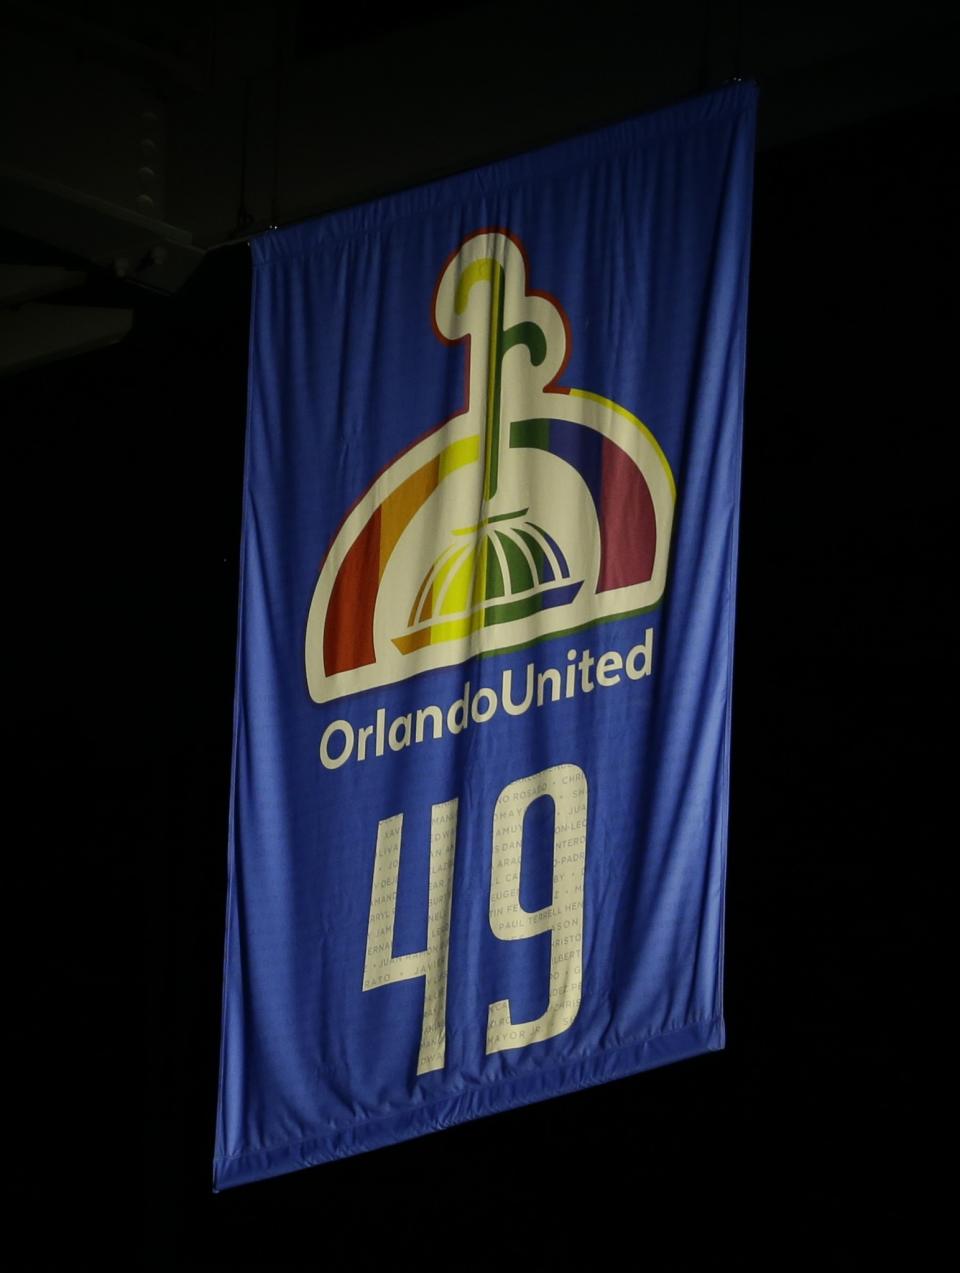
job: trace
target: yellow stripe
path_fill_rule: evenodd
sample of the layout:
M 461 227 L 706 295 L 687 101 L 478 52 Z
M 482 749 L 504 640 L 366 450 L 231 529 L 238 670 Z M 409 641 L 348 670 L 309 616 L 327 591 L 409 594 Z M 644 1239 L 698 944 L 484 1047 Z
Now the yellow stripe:
M 482 610 L 466 618 L 451 620 L 408 634 L 393 638 L 393 643 L 401 653 L 407 654 L 428 645 L 465 637 L 482 625 L 483 615 Z
M 502 269 L 493 267 L 491 279 L 491 318 L 488 331 L 488 381 L 486 411 L 485 479 L 485 495 L 489 498 L 490 475 L 493 457 L 494 431 L 494 415 L 498 405 L 495 401 L 496 382 L 498 370 L 498 343 L 500 334 L 496 322 L 499 312 L 499 301 Z
M 441 594 L 446 578 L 455 565 L 463 561 L 466 549 L 462 548 L 452 552 L 437 572 L 432 584 L 429 599 L 431 604 L 422 608 L 418 617 L 418 621 L 422 622 L 431 618 L 436 611 L 437 601 Z
M 464 269 L 457 284 L 455 295 L 455 309 L 457 314 L 463 314 L 467 307 L 470 291 L 476 283 L 490 280 L 497 262 L 491 257 L 477 259 Z
M 568 392 L 573 396 L 595 402 L 608 408 L 628 421 L 641 431 L 652 447 L 660 460 L 668 479 L 672 495 L 676 499 L 676 487 L 674 477 L 668 461 L 662 449 L 653 434 L 637 417 L 614 401 L 589 391 L 573 388 Z
M 475 435 L 460 440 L 448 446 L 439 455 L 439 477 L 440 481 L 459 468 L 478 460 L 480 455 L 480 435 Z
M 463 559 L 440 602 L 439 613 L 444 615 L 464 613 L 468 608 L 473 582 L 476 563 L 476 553 L 472 549 Z
M 483 613 L 481 609 L 469 617 L 442 622 L 430 628 L 430 644 L 435 644 L 464 637 L 468 635 L 482 624 Z

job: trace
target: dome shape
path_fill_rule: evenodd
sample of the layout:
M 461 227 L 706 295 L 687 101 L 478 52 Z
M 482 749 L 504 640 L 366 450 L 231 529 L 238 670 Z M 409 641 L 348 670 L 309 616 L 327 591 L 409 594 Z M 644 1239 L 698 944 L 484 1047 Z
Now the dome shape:
M 579 590 L 582 581 L 571 583 L 568 562 L 556 541 L 543 528 L 526 519 L 526 508 L 517 512 L 489 518 L 477 525 L 454 531 L 454 541 L 436 558 L 420 584 L 408 617 L 408 633 L 394 641 L 403 650 L 440 640 L 453 639 L 473 630 L 526 615 L 540 609 L 570 601 Z

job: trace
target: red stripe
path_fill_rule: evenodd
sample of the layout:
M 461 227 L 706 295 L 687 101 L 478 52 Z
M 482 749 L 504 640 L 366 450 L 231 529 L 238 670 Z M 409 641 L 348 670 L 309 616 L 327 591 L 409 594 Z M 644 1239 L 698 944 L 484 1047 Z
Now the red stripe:
M 324 669 L 327 676 L 376 662 L 373 623 L 380 575 L 381 510 L 379 506 L 347 552 L 332 589 L 324 627 Z
M 652 500 L 645 478 L 629 456 L 605 437 L 602 450 L 602 478 L 600 508 L 602 551 L 598 592 L 645 582 L 652 577 L 656 551 L 656 519 Z

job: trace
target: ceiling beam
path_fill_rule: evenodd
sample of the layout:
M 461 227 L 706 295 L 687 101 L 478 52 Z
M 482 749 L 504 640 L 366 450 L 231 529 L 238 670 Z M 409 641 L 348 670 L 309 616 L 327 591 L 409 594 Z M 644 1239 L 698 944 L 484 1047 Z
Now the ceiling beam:
M 0 310 L 0 375 L 20 371 L 117 343 L 131 330 L 134 315 L 131 309 L 28 303 L 17 308 Z

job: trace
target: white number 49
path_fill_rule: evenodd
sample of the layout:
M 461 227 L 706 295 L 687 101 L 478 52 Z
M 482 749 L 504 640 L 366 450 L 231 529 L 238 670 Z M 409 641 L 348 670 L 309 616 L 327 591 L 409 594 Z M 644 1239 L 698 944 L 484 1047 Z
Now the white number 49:
M 576 1018 L 581 998 L 584 878 L 586 846 L 587 780 L 581 768 L 566 763 L 513 782 L 503 789 L 494 808 L 489 922 L 495 937 L 510 942 L 549 932 L 552 938 L 548 1005 L 544 1013 L 533 1021 L 514 1022 L 509 998 L 488 1005 L 486 1054 L 543 1041 L 566 1031 Z M 424 1003 L 417 1075 L 443 1068 L 445 1055 L 447 982 L 458 802 L 457 798 L 432 807 L 429 877 L 427 942 L 425 950 L 397 956 L 393 952 L 403 818 L 402 813 L 379 822 L 368 925 L 363 984 L 364 991 L 419 977 L 424 978 Z M 525 911 L 520 901 L 525 814 L 534 801 L 545 796 L 553 801 L 555 814 L 551 903 L 538 911 Z M 562 920 L 563 944 L 556 938 Z

